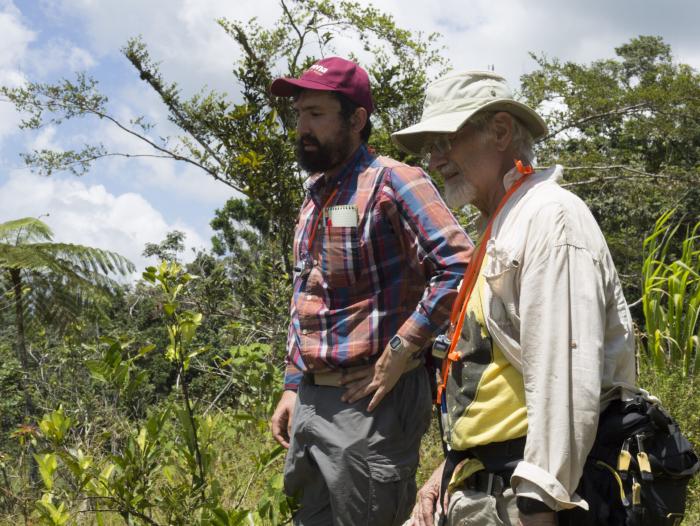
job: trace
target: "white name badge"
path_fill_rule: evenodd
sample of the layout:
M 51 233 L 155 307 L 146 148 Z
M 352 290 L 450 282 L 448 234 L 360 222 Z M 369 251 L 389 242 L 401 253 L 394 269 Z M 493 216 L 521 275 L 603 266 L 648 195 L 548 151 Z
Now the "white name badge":
M 336 227 L 358 227 L 358 211 L 356 205 L 339 205 L 337 206 L 331 207 L 326 210 L 326 222 L 327 226 Z

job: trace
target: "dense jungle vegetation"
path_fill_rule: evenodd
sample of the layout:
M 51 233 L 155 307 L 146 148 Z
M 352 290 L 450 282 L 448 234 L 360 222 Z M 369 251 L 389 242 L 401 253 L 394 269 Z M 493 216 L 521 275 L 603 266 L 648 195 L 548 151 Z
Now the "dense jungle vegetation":
M 213 246 L 184 264 L 182 232 L 143 248 L 164 263 L 144 270 L 141 280 L 126 285 L 116 277 L 134 272 L 132 265 L 118 254 L 53 241 L 51 230 L 37 218 L 17 218 L 0 226 L 0 524 L 190 525 L 285 524 L 294 505 L 281 494 L 282 450 L 271 441 L 267 422 L 280 394 L 290 291 L 292 233 L 305 179 L 293 160 L 294 117 L 288 100 L 271 98 L 267 88 L 275 76 L 296 75 L 318 57 L 331 55 L 339 39 L 352 39 L 358 45 L 358 61 L 369 71 L 377 108 L 371 145 L 377 152 L 413 163 L 426 162 L 397 152 L 388 135 L 420 118 L 425 84 L 451 67 L 441 56 L 439 36 L 413 33 L 397 27 L 391 15 L 348 1 L 286 0 L 282 18 L 267 26 L 257 21 L 219 20 L 219 25 L 241 48 L 232 79 L 241 90 L 232 97 L 206 89 L 189 98 L 160 74 L 157 61 L 138 37 L 122 49 L 138 75 L 159 95 L 182 134 L 178 139 L 154 137 L 146 119 L 119 122 L 97 80 L 80 73 L 55 84 L 32 83 L 0 91 L 23 113 L 25 129 L 84 119 L 105 119 L 150 146 L 156 155 L 191 164 L 240 194 L 212 214 Z M 564 185 L 586 200 L 607 237 L 636 322 L 640 384 L 661 398 L 696 446 L 700 446 L 700 231 L 700 77 L 691 67 L 674 61 L 671 48 L 658 36 L 638 36 L 610 51 L 611 58 L 584 65 L 533 54 L 534 70 L 520 79 L 521 98 L 546 111 L 550 133 L 537 149 L 539 167 L 558 163 L 565 166 Z M 99 158 L 115 154 L 98 142 L 76 151 L 35 151 L 24 154 L 26 164 L 39 173 L 99 171 Z M 432 430 L 424 443 L 420 479 L 428 475 L 442 455 L 436 430 Z M 700 524 L 700 488 L 693 482 L 685 524 Z M 474 214 L 464 209 L 459 216 L 470 230 Z

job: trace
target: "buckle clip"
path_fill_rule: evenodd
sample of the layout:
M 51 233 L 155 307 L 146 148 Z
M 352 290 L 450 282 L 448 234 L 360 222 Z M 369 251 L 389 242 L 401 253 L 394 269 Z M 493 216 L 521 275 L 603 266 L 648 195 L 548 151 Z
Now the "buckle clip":
M 436 358 L 443 360 L 447 355 L 451 342 L 450 338 L 444 334 L 439 334 L 435 339 L 433 343 L 432 350 L 432 355 Z

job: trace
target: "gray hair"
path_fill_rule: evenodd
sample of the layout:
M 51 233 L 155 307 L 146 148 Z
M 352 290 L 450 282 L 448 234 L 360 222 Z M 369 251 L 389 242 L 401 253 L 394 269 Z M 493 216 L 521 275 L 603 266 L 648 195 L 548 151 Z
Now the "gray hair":
M 531 133 L 525 126 L 516 116 L 510 114 L 513 122 L 512 137 L 512 145 L 518 159 L 530 163 L 534 162 L 534 140 Z M 468 121 L 468 124 L 478 132 L 486 139 L 493 131 L 491 124 L 494 116 L 496 112 L 485 111 L 476 114 L 473 118 Z

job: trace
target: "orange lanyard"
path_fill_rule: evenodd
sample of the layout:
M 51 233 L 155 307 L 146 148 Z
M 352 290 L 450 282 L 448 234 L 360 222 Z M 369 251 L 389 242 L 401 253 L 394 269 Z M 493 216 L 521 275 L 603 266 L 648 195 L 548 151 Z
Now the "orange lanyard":
M 320 220 L 323 215 L 325 209 L 338 192 L 340 186 L 336 186 L 336 187 L 324 203 L 320 210 L 318 215 L 315 221 L 311 232 L 309 235 L 307 242 L 307 257 L 311 257 L 311 252 L 313 245 L 314 239 L 317 231 L 318 225 Z
M 517 169 L 523 176 L 510 187 L 499 203 L 479 241 L 474 257 L 470 262 L 463 278 L 457 297 L 454 302 L 450 318 L 450 344 L 447 355 L 442 361 L 441 382 L 438 388 L 436 403 L 440 403 L 453 362 L 458 361 L 462 356 L 455 350 L 460 337 L 466 315 L 468 303 L 478 278 L 485 254 L 487 244 L 491 234 L 493 222 L 509 199 L 534 171 L 531 165 L 524 166 L 520 160 L 516 160 L 515 165 Z

